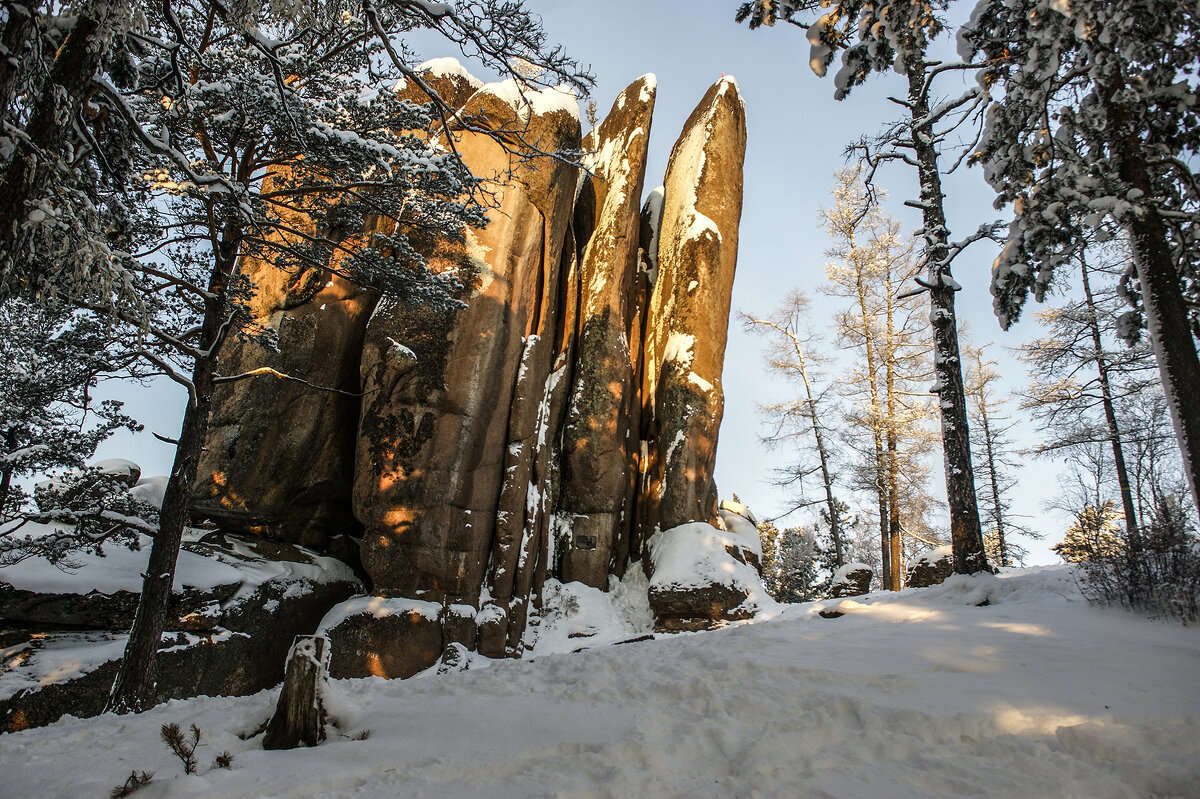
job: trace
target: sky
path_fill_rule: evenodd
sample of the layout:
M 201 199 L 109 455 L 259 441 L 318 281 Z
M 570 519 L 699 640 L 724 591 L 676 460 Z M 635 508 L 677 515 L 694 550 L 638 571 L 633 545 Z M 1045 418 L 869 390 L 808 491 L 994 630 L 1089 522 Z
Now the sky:
M 821 299 L 816 291 L 824 279 L 824 252 L 831 245 L 818 220 L 818 208 L 829 204 L 834 170 L 844 166 L 843 149 L 861 136 L 874 134 L 901 109 L 885 98 L 901 91 L 898 75 L 877 76 L 842 102 L 834 101 L 832 81 L 818 79 L 808 68 L 808 46 L 800 29 L 787 25 L 753 31 L 733 22 L 734 0 L 605 0 L 528 0 L 526 5 L 542 17 L 549 41 L 561 43 L 569 54 L 592 69 L 597 81 L 591 95 L 602 119 L 620 90 L 646 72 L 657 74 L 658 88 L 646 179 L 646 191 L 661 184 L 670 150 L 688 116 L 710 85 L 725 75 L 735 76 L 746 104 L 748 137 L 738 263 L 732 312 L 769 313 L 792 288 L 802 288 L 813 298 L 818 328 L 831 318 L 832 300 Z M 783 399 L 790 389 L 765 373 L 761 340 L 731 321 L 724 375 L 725 405 L 715 477 L 723 499 L 735 493 L 761 517 L 773 517 L 791 506 L 788 496 L 770 482 L 773 470 L 788 462 L 788 453 L 767 451 L 758 438 L 764 430 L 756 404 Z M 1005 333 L 993 317 L 987 285 L 996 247 L 983 241 L 954 263 L 955 277 L 964 288 L 956 300 L 960 319 L 968 321 L 975 344 L 993 343 L 988 354 L 997 359 L 1010 389 L 1025 383 L 1025 369 L 1007 352 L 1039 332 L 1030 315 Z M 1033 564 L 1058 562 L 1047 546 L 1058 541 L 1069 520 L 1042 509 L 1055 490 L 1055 465 L 1023 457 L 1014 511 L 1029 517 L 1026 524 L 1047 534 L 1044 542 L 1025 541 Z M 1006 216 L 991 206 L 993 196 L 977 170 L 964 169 L 947 179 L 947 208 L 952 239 L 965 237 L 982 223 Z M 162 381 L 149 390 L 119 392 L 129 411 L 152 431 L 174 437 L 181 417 L 183 397 L 175 386 Z M 146 474 L 167 474 L 172 451 L 146 434 L 133 441 L 120 436 L 102 446 L 101 457 L 127 457 L 140 463 Z M 910 230 L 920 225 L 919 214 L 901 203 L 917 194 L 916 173 L 905 166 L 880 172 L 880 184 L 888 193 L 887 210 Z M 455 53 L 423 38 L 415 47 L 426 59 Z M 1015 431 L 1019 441 L 1032 444 L 1034 429 L 1025 423 Z M 935 479 L 935 492 L 944 497 L 940 474 Z M 784 519 L 784 523 L 802 523 L 800 515 Z M 946 85 L 945 93 L 956 93 L 960 85 Z M 487 76 L 464 59 L 468 69 Z

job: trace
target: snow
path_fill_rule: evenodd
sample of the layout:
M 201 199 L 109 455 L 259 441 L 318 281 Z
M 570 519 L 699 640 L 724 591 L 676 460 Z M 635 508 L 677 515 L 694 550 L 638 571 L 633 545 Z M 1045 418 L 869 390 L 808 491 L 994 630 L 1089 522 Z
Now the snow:
M 658 253 L 661 230 L 661 224 L 665 193 L 665 186 L 658 186 L 648 194 L 645 204 L 645 208 L 648 213 L 648 219 L 651 238 L 646 248 L 645 257 L 648 265 L 647 269 L 649 280 L 652 286 L 656 282 L 658 266 Z
M 442 77 L 456 77 L 464 79 L 467 84 L 477 91 L 484 83 L 474 76 L 454 57 L 442 57 L 432 59 L 424 62 L 417 67 L 416 72 L 428 74 L 435 78 Z
M 866 571 L 873 571 L 869 565 L 859 562 L 848 562 L 837 569 L 834 573 L 831 580 L 831 584 L 836 584 L 846 582 L 849 574 L 853 572 L 865 570 Z
M 706 393 L 711 393 L 714 387 L 712 383 L 698 375 L 694 371 L 689 373 L 688 381 L 696 386 Z
M 695 339 L 693 335 L 676 331 L 672 331 L 669 336 L 662 355 L 662 362 L 677 362 L 683 369 L 690 366 L 694 357 L 693 350 Z
M 333 607 L 324 617 L 318 626 L 317 634 L 322 636 L 350 617 L 360 615 L 368 615 L 377 619 L 393 616 L 415 615 L 434 620 L 438 619 L 441 608 L 440 604 L 426 601 L 404 598 L 391 598 L 368 595 L 359 595 L 351 598 Z
M 191 530 L 185 532 L 184 548 L 179 553 L 172 590 L 177 593 L 189 588 L 208 590 L 221 585 L 240 585 L 233 599 L 243 598 L 267 581 L 297 582 L 305 579 L 321 583 L 338 580 L 354 580 L 352 570 L 339 560 L 310 553 L 312 563 L 285 561 L 265 561 L 248 547 L 232 539 L 227 539 L 227 552 L 201 545 L 198 551 L 190 551 L 202 532 Z M 107 594 L 123 591 L 140 593 L 144 569 L 149 555 L 151 540 L 147 535 L 139 535 L 141 550 L 132 550 L 116 544 L 107 546 L 103 557 L 95 554 L 77 553 L 70 556 L 71 566 L 61 569 L 40 558 L 29 558 L 16 564 L 0 567 L 0 581 L 16 588 L 33 592 L 82 595 L 94 591 Z M 52 526 L 30 522 L 21 528 L 21 533 L 36 537 L 54 530 Z M 146 487 L 147 492 L 157 488 L 155 484 Z
M 491 94 L 515 109 L 522 119 L 528 119 L 531 114 L 535 116 L 564 112 L 576 119 L 580 119 L 578 99 L 573 88 L 565 84 L 538 90 L 524 88 L 513 79 L 485 84 L 480 91 Z
M 92 671 L 106 663 L 121 658 L 128 635 L 105 632 L 60 633 L 43 638 L 36 647 L 27 642 L 0 649 L 0 672 L 3 676 L 0 686 L 0 701 L 23 691 L 67 681 Z
M 1193 795 L 1200 775 L 1200 694 L 1191 689 L 1200 659 L 1200 631 L 1089 605 L 1081 599 L 1067 566 L 952 578 L 941 586 L 782 607 L 771 617 L 709 633 L 679 635 L 617 646 L 593 646 L 579 655 L 536 650 L 523 661 L 472 661 L 469 670 L 394 682 L 373 678 L 333 682 L 326 702 L 340 725 L 319 748 L 267 752 L 258 739 L 244 740 L 274 710 L 275 690 L 246 697 L 175 700 L 146 714 L 63 720 L 49 727 L 0 736 L 0 762 L 5 795 L 51 797 L 104 796 L 134 768 L 156 773 L 141 797 L 371 796 L 483 798 L 572 796 L 771 797 L 1027 797 Z M 200 774 L 188 776 L 158 739 L 165 722 L 195 723 L 204 732 Z M 207 764 L 224 749 L 234 754 L 233 770 L 208 769 Z M 818 611 L 838 607 L 845 616 L 821 619 Z M 591 646 L 597 637 L 565 640 Z
M 727 533 L 737 537 L 744 548 L 754 553 L 761 561 L 762 553 L 760 536 L 757 526 L 744 515 L 730 509 L 726 505 L 733 505 L 737 503 L 724 502 L 719 512 Z M 750 513 L 747 508 L 746 513 Z
M 167 476 L 154 476 L 152 477 L 142 477 L 128 492 L 136 498 L 160 509 L 164 498 L 168 480 Z
M 653 534 L 647 542 L 652 569 L 650 584 L 652 590 L 674 590 L 724 585 L 748 595 L 747 603 L 752 610 L 768 610 L 779 606 L 767 595 L 757 572 L 753 567 L 734 558 L 728 551 L 750 545 L 752 541 L 737 532 L 721 531 L 704 522 L 691 522 Z M 761 547 L 755 547 L 760 555 Z
M 910 562 L 913 566 L 924 563 L 930 565 L 939 561 L 944 560 L 951 559 L 953 555 L 952 547 L 948 545 L 941 545 L 943 546 L 931 547 L 921 552 Z

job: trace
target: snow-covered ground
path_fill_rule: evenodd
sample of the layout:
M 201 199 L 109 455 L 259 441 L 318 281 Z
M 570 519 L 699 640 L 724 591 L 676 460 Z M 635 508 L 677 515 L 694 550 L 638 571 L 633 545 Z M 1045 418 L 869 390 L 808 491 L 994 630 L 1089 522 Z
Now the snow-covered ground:
M 274 691 L 245 698 L 204 698 L 170 703 L 143 715 L 63 721 L 47 728 L 0 736 L 0 795 L 18 797 L 102 797 L 134 769 L 155 772 L 153 782 L 136 797 L 330 796 L 495 798 L 500 797 L 1081 797 L 1200 796 L 1200 630 L 1083 602 L 1066 567 L 1046 567 L 993 576 L 953 577 L 943 586 L 776 608 L 754 622 L 711 633 L 682 634 L 575 653 L 538 651 L 525 661 L 473 662 L 469 671 L 390 682 L 373 678 L 335 682 L 331 702 L 341 733 L 318 748 L 269 753 L 238 736 L 258 728 L 274 708 Z M 542 623 L 548 651 L 618 638 L 626 621 L 593 595 L 582 595 L 574 609 Z M 189 777 L 158 740 L 161 723 L 197 724 L 204 732 L 200 773 Z M 233 770 L 209 769 L 207 764 L 224 749 L 234 753 Z M 567 628 L 598 633 L 588 639 L 561 634 Z M 845 615 L 826 620 L 817 611 L 837 608 Z

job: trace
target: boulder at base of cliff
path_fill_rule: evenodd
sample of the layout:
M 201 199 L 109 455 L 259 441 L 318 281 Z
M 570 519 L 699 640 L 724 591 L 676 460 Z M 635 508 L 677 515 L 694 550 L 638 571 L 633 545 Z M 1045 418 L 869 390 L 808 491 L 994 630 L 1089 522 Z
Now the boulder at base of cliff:
M 738 502 L 730 500 L 725 500 L 720 503 L 719 510 L 719 515 L 726 530 L 739 536 L 742 540 L 747 560 L 752 564 L 761 575 L 762 569 L 762 552 L 761 539 L 758 527 L 759 522 L 756 517 L 748 507 Z
M 914 588 L 921 587 L 928 587 L 941 584 L 953 573 L 953 555 L 951 546 L 940 546 L 926 550 L 918 555 L 912 562 L 906 574 L 906 587 Z
M 852 562 L 845 564 L 836 570 L 832 578 L 829 594 L 831 598 L 846 597 L 864 595 L 869 592 L 873 574 L 871 568 L 863 563 Z
M 289 544 L 188 531 L 179 559 L 168 626 L 158 658 L 158 701 L 201 695 L 247 695 L 281 682 L 285 660 L 295 635 L 311 634 L 329 608 L 364 588 L 348 565 Z M 66 713 L 81 717 L 97 715 L 102 709 L 124 650 L 129 613 L 136 605 L 149 544 L 145 539 L 142 552 L 113 547 L 107 557 L 77 555 L 70 573 L 34 558 L 0 569 L 0 596 L 16 596 L 19 620 L 5 613 L 4 621 L 13 623 L 0 654 L 0 729 L 7 730 L 50 724 Z M 71 630 L 72 626 L 112 623 L 106 630 Z
M 750 542 L 736 532 L 722 531 L 702 522 L 693 522 L 655 533 L 648 541 L 649 601 L 657 630 L 676 631 L 711 629 L 728 622 L 750 618 L 766 606 L 774 604 L 767 594 L 753 561 L 758 557 Z
M 318 633 L 329 638 L 332 645 L 332 655 L 329 672 L 333 678 L 355 678 L 373 676 L 389 679 L 410 677 L 437 663 L 444 650 L 443 615 L 451 615 L 456 619 L 446 619 L 447 628 L 454 627 L 453 621 L 463 615 L 462 606 L 452 605 L 444 614 L 441 604 L 400 597 L 393 598 L 367 595 L 353 597 L 332 608 L 320 624 Z M 464 608 L 472 615 L 474 609 Z

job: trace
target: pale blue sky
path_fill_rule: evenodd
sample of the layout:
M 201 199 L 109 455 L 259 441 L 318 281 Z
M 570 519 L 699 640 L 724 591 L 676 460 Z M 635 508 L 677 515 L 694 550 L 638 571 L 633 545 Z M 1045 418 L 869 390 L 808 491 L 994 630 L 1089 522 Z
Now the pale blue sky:
M 902 91 L 896 75 L 878 76 L 843 102 L 834 102 L 832 80 L 818 80 L 808 68 L 808 47 L 801 30 L 787 25 L 753 32 L 732 22 L 736 3 L 729 0 L 673 0 L 653 2 L 626 0 L 531 0 L 526 4 L 542 16 L 549 39 L 562 43 L 570 54 L 590 66 L 598 79 L 593 95 L 602 116 L 619 91 L 640 75 L 652 71 L 659 79 L 646 182 L 647 190 L 661 183 L 669 152 L 686 118 L 709 86 L 724 74 L 735 75 L 746 103 L 748 136 L 739 260 L 733 300 L 734 311 L 768 312 L 791 287 L 802 287 L 814 296 L 824 276 L 822 252 L 830 245 L 817 220 L 817 207 L 828 203 L 833 171 L 844 164 L 842 153 L 847 143 L 876 131 L 899 110 L 885 95 Z M 759 341 L 731 323 L 724 379 L 726 402 L 716 477 L 723 498 L 735 492 L 761 516 L 773 516 L 787 506 L 786 500 L 769 481 L 771 469 L 787 457 L 766 451 L 759 443 L 760 422 L 754 403 L 778 398 L 783 388 L 764 374 Z M 1028 321 L 1003 334 L 993 316 L 987 283 L 994 247 L 982 243 L 956 263 L 955 276 L 963 286 L 958 305 L 960 316 L 969 320 L 976 343 L 996 341 L 991 353 L 1016 383 L 1025 382 L 1024 370 L 1002 351 L 1036 334 L 1037 326 Z M 1057 562 L 1046 546 L 1060 539 L 1066 520 L 1043 513 L 1040 505 L 1055 490 L 1053 464 L 1033 463 L 1021 475 L 1019 511 L 1033 517 L 1033 526 L 1047 533 L 1046 542 L 1025 542 L 1038 562 Z M 991 208 L 992 194 L 975 170 L 947 181 L 948 205 L 952 237 L 963 237 L 982 222 L 1003 216 Z M 175 436 L 182 400 L 174 385 L 159 383 L 153 390 L 127 395 L 129 410 L 155 431 Z M 143 435 L 135 444 L 123 438 L 107 444 L 100 455 L 129 457 L 141 463 L 147 474 L 168 472 L 171 450 Z M 916 194 L 916 176 L 909 168 L 899 167 L 880 174 L 889 195 L 888 210 L 909 228 L 919 225 L 918 214 L 900 203 Z M 423 42 L 422 56 L 431 58 L 449 53 Z M 814 304 L 823 315 L 832 308 L 829 299 Z

